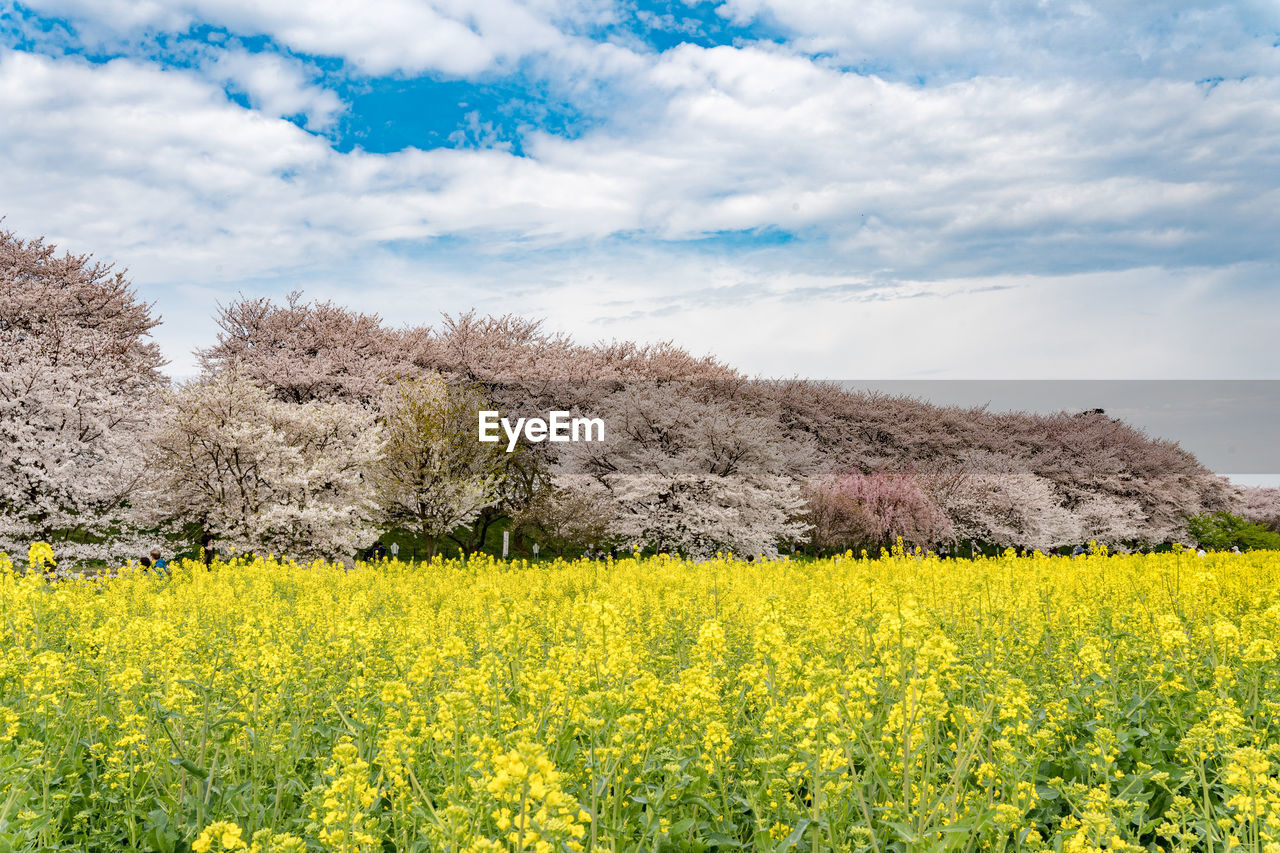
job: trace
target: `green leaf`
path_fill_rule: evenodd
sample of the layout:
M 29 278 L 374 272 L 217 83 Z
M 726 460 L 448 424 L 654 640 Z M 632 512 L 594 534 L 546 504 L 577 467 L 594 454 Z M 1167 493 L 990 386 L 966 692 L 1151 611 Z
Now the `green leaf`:
M 199 779 L 205 779 L 209 776 L 208 771 L 200 767 L 191 759 L 174 757 L 170 759 L 170 763 L 175 766 L 180 766 Z
M 148 848 L 155 853 L 174 853 L 176 846 L 177 834 L 154 826 L 146 835 L 144 839 Z
M 739 841 L 721 833 L 711 833 L 706 840 L 708 844 L 720 848 L 740 848 L 744 845 Z
M 674 836 L 682 835 L 688 831 L 694 824 L 694 817 L 687 817 L 670 826 L 668 834 Z

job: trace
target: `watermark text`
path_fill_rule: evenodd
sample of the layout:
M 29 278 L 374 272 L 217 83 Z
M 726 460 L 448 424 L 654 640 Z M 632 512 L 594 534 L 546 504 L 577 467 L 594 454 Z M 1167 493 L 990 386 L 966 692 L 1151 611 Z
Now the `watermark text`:
M 571 417 L 571 412 L 558 410 L 549 411 L 547 419 L 537 417 L 516 419 L 514 423 L 492 410 L 483 410 L 478 412 L 478 436 L 480 441 L 494 443 L 501 441 L 504 432 L 507 439 L 507 453 L 513 452 L 522 436 L 531 443 L 551 442 L 604 441 L 605 425 L 601 418 Z

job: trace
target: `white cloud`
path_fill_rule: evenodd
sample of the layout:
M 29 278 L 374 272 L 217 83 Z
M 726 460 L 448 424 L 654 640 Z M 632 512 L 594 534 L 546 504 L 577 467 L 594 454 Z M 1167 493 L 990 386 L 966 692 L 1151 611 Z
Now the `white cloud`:
M 1033 79 L 1068 74 L 1086 77 L 1170 77 L 1187 80 L 1277 72 L 1280 60 L 1273 48 L 1274 34 L 1280 30 L 1280 7 L 1268 2 L 1113 3 L 1102 0 L 1078 0 L 1068 3 L 1029 3 L 1006 0 L 864 0 L 855 5 L 824 0 L 724 0 L 719 13 L 741 25 L 765 20 L 781 27 L 798 50 L 831 56 L 840 63 L 907 80 L 920 76 L 953 80 L 979 75 L 1011 75 Z
M 312 76 L 298 60 L 267 53 L 252 53 L 240 48 L 210 51 L 211 56 L 203 70 L 212 78 L 228 84 L 238 91 L 247 94 L 253 107 L 271 117 L 305 116 L 307 129 L 322 131 L 330 128 L 345 106 L 335 93 L 309 81 Z
M 635 264 L 586 261 L 560 273 L 565 284 L 529 301 L 529 311 L 587 338 L 673 339 L 696 352 L 710 352 L 753 374 L 834 378 L 1265 378 L 1280 375 L 1280 354 L 1259 344 L 1269 337 L 1280 295 L 1273 289 L 1249 293 L 1272 269 L 1243 266 L 1217 270 L 1172 271 L 1154 268 L 1063 276 L 1026 275 L 933 280 L 860 280 L 855 277 L 790 271 L 779 258 L 755 263 L 731 259 L 688 259 L 660 253 Z
M 122 59 L 98 67 L 72 59 L 54 60 L 21 53 L 0 54 L 0 108 L 15 131 L 0 138 L 0 206 L 14 227 L 34 227 L 80 250 L 96 249 L 170 275 L 225 264 L 243 269 L 294 262 L 327 239 L 322 229 L 303 228 L 311 195 L 292 183 L 290 174 L 322 171 L 334 156 L 324 143 L 292 125 L 228 103 L 221 89 L 189 72 L 162 71 Z
M 793 48 L 892 79 L 944 81 L 992 74 L 1037 79 L 1058 76 L 1200 79 L 1277 73 L 1280 62 L 1272 41 L 1280 26 L 1280 6 L 1261 0 L 1237 2 L 1111 3 L 1089 0 L 1058 4 L 979 0 L 864 0 L 855 3 L 821 0 L 727 0 L 715 3 L 720 14 L 743 27 L 763 22 L 785 31 Z M 367 0 L 361 4 L 291 0 L 29 0 L 29 5 L 47 15 L 70 17 L 83 39 L 105 45 L 133 41 L 158 32 L 181 33 L 197 23 L 226 28 L 239 35 L 266 35 L 292 52 L 339 58 L 366 74 L 416 74 L 431 71 L 467 77 L 526 58 L 565 52 L 581 34 L 614 26 L 617 38 L 628 38 L 617 26 L 632 14 L 653 15 L 616 0 Z
M 452 75 L 474 75 L 498 65 L 513 63 L 526 55 L 554 49 L 567 39 L 558 25 L 607 19 L 609 6 L 599 2 L 544 2 L 528 4 L 506 0 L 368 0 L 360 3 L 302 0 L 178 0 L 166 3 L 125 0 L 32 0 L 30 5 L 45 14 L 71 17 L 84 37 L 107 45 L 157 32 L 181 32 L 198 23 L 228 28 L 240 36 L 265 35 L 294 52 L 341 58 L 364 73 L 374 75 L 436 71 Z
M 661 56 L 643 74 L 657 101 L 643 122 L 626 120 L 573 141 L 540 133 L 526 140 L 525 157 L 494 149 L 339 153 L 315 137 L 259 111 L 241 109 L 193 72 L 164 71 L 122 59 L 101 66 L 11 52 L 0 66 L 0 106 L 13 120 L 0 146 L 6 209 L 60 233 L 104 236 L 110 228 L 126 249 L 207 258 L 221 252 L 238 269 L 285 267 L 325 245 L 336 255 L 358 245 L 459 235 L 524 246 L 600 239 L 623 233 L 681 241 L 719 232 L 771 228 L 820 236 L 847 265 L 899 274 L 1040 271 L 1048 267 L 1180 265 L 1271 257 L 1279 218 L 1275 186 L 1256 177 L 1280 171 L 1280 82 L 1263 78 L 1206 87 L 1157 81 L 1133 85 L 1071 83 L 1031 86 L 997 77 L 926 88 L 823 69 L 800 57 L 754 49 L 684 48 Z M 280 113 L 310 103 L 322 119 L 334 108 L 294 78 L 273 78 L 271 61 L 226 53 L 217 66 L 251 85 L 258 74 L 282 81 L 254 96 Z
M 675 338 L 699 352 L 712 350 L 751 371 L 837 376 L 988 375 L 1012 368 L 1027 376 L 1273 375 L 1279 367 L 1265 328 L 1277 305 L 1251 262 L 1275 264 L 1280 202 L 1280 82 L 1265 76 L 1207 86 L 1168 80 L 1031 82 L 1010 77 L 985 77 L 930 87 L 837 71 L 782 48 L 682 48 L 654 57 L 574 41 L 566 66 L 606 68 L 635 99 L 608 125 L 572 140 L 539 133 L 525 139 L 525 157 L 496 149 L 343 153 L 277 116 L 304 113 L 319 128 L 339 109 L 293 60 L 215 51 L 199 70 L 174 71 L 123 58 L 97 66 L 76 58 L 0 52 L 0 210 L 7 228 L 48 236 L 66 248 L 120 260 L 171 321 L 161 334 L 180 374 L 188 347 L 209 342 L 207 317 L 218 294 L 297 287 L 409 319 L 419 298 L 423 322 L 445 309 L 527 310 L 580 337 Z M 746 229 L 779 229 L 804 236 L 795 246 L 731 251 L 701 237 Z M 235 80 L 259 109 L 244 109 L 226 99 L 221 80 Z M 462 262 L 432 240 L 446 235 L 476 253 Z M 627 243 L 653 247 L 629 257 Z M 1063 349 L 1044 346 L 1052 330 Z

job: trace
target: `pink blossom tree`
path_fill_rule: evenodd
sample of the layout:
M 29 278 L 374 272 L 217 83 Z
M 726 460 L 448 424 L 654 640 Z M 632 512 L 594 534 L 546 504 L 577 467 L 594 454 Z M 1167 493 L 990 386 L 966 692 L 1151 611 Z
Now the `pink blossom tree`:
M 145 425 L 156 418 L 153 400 L 166 383 L 160 369 L 164 362 L 149 333 L 158 323 L 147 304 L 139 302 L 124 274 L 85 256 L 57 255 L 55 247 L 40 239 L 24 240 L 0 231 L 0 448 L 0 550 L 22 548 L 33 539 L 52 540 L 63 556 L 112 557 L 136 545 L 115 541 L 140 497 L 133 493 L 145 470 L 139 435 Z
M 281 306 L 266 298 L 242 298 L 220 308 L 216 320 L 220 330 L 215 345 L 198 353 L 206 375 L 236 369 L 284 401 L 298 403 L 333 400 L 371 404 L 389 383 L 399 376 L 414 376 L 420 371 L 411 359 L 414 351 L 421 347 L 420 336 L 386 329 L 378 316 L 357 312 L 326 301 L 304 302 L 300 292 L 292 292 Z
M 905 473 L 883 472 L 864 473 L 852 471 L 841 474 L 819 477 L 807 484 L 805 490 L 809 521 L 813 528 L 811 541 L 821 551 L 867 550 L 873 554 L 890 547 L 901 537 L 908 545 L 929 547 L 952 538 L 953 530 L 949 520 L 914 477 Z

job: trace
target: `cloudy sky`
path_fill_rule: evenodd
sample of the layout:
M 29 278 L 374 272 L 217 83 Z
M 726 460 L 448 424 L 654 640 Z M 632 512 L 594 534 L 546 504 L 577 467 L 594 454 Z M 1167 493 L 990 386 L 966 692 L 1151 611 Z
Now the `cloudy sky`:
M 758 374 L 839 378 L 1280 378 L 1280 288 L 1280 4 L 1268 2 L 995 2 L 918 0 L 363 0 L 0 0 L 0 211 L 7 229 L 118 263 L 166 321 L 157 334 L 178 376 L 192 372 L 191 348 L 212 341 L 212 310 L 238 293 L 282 295 L 295 288 L 379 314 L 392 323 L 428 323 L 466 308 L 536 315 L 578 339 L 670 339 Z

